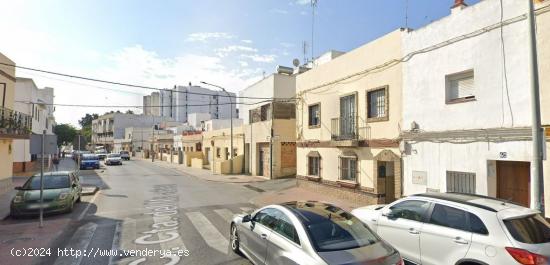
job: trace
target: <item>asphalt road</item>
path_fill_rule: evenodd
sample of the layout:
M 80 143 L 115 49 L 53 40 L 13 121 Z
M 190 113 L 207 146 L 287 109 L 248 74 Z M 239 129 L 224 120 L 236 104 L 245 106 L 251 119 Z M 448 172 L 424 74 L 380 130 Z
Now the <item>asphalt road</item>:
M 102 189 L 94 195 L 85 197 L 70 215 L 54 216 L 49 219 L 64 218 L 70 219 L 50 247 L 55 252 L 52 256 L 35 259 L 33 264 L 84 264 L 250 264 L 247 260 L 231 252 L 229 246 L 229 221 L 232 215 L 251 210 L 254 206 L 248 203 L 251 198 L 258 195 L 259 191 L 238 184 L 210 182 L 184 175 L 180 172 L 155 165 L 147 161 L 125 161 L 122 166 L 111 166 L 95 171 L 82 171 L 82 183 L 96 183 Z M 29 222 L 36 222 L 36 220 L 3 220 L 2 224 Z M 76 257 L 76 250 L 80 251 L 80 257 Z M 64 253 L 68 256 L 57 256 Z

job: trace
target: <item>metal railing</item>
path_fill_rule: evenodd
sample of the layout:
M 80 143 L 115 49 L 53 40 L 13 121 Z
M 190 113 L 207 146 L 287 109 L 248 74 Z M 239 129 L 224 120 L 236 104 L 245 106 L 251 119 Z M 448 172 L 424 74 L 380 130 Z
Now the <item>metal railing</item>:
M 357 130 L 356 121 L 355 117 L 342 117 L 336 118 L 331 119 L 331 140 L 357 140 L 358 138 Z
M 26 114 L 10 109 L 0 107 L 0 134 L 19 135 L 23 135 L 30 134 L 32 127 L 32 117 Z

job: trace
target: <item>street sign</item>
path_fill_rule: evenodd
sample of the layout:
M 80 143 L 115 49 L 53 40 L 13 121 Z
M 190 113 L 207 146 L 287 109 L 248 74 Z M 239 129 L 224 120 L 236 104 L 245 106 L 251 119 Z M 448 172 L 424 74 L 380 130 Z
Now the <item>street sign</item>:
M 44 148 L 44 154 L 57 154 L 58 149 L 57 148 L 57 135 L 45 135 Z M 41 154 L 42 140 L 42 135 L 40 134 L 31 134 L 30 141 L 30 153 L 33 154 Z

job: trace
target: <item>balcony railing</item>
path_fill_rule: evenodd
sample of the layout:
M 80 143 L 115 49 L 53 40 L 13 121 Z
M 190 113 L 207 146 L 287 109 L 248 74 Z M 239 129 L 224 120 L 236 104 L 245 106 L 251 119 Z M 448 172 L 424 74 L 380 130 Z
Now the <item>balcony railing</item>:
M 345 117 L 335 118 L 331 119 L 331 139 L 336 141 L 353 140 L 357 140 L 358 138 L 356 123 L 356 118 L 352 116 L 350 117 Z
M 0 135 L 5 135 L 22 136 L 29 135 L 32 128 L 32 117 L 26 114 L 13 110 L 5 108 L 0 108 Z

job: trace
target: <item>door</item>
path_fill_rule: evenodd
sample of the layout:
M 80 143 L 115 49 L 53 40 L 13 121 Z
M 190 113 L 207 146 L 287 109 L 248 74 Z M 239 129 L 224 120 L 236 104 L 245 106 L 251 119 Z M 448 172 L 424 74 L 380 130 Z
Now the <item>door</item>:
M 502 199 L 511 201 L 529 208 L 530 196 L 530 162 L 506 161 L 497 161 L 497 197 Z
M 456 264 L 457 261 L 464 258 L 470 246 L 472 234 L 469 230 L 469 221 L 468 212 L 460 209 L 439 204 L 435 204 L 429 221 L 424 224 L 421 231 L 420 238 L 421 261 L 423 265 Z
M 409 261 L 420 264 L 420 243 L 419 239 L 421 229 L 426 216 L 427 211 L 430 206 L 429 202 L 417 200 L 405 200 L 389 207 L 390 211 L 388 214 L 380 216 L 378 223 L 377 230 L 378 235 L 397 249 L 401 254 L 403 258 Z
M 378 178 L 382 178 L 385 188 L 385 203 L 387 204 L 392 202 L 395 201 L 395 190 L 394 167 L 394 162 L 378 161 Z
M 264 154 L 263 149 L 260 149 L 259 153 L 258 166 L 258 175 L 263 176 L 264 172 Z
M 340 98 L 340 137 L 345 139 L 349 139 L 354 138 L 355 134 L 355 129 L 356 103 L 355 94 L 346 96 Z
M 245 228 L 241 231 L 243 236 L 242 241 L 243 246 L 249 253 L 250 257 L 253 261 L 254 264 L 264 264 L 266 259 L 268 242 L 271 231 L 276 225 L 278 210 L 271 208 L 266 208 L 255 214 L 250 222 L 244 224 Z

